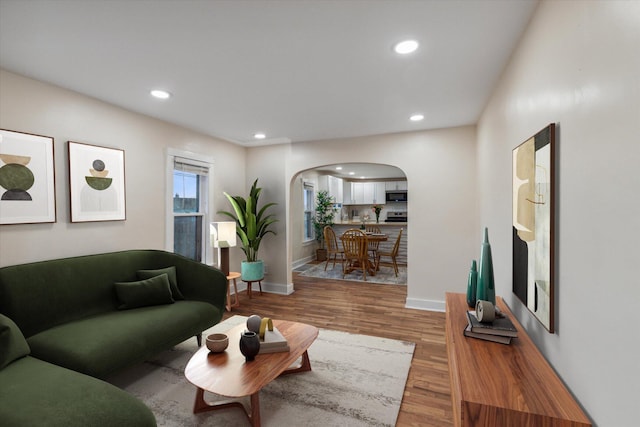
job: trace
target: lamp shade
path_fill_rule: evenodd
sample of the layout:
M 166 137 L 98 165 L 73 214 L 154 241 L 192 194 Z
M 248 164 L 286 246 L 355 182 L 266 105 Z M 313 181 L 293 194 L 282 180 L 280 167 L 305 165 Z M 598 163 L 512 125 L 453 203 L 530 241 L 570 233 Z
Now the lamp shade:
M 210 233 L 212 246 L 216 248 L 221 248 L 236 247 L 236 223 L 232 221 L 226 221 L 224 222 L 214 222 L 210 223 Z

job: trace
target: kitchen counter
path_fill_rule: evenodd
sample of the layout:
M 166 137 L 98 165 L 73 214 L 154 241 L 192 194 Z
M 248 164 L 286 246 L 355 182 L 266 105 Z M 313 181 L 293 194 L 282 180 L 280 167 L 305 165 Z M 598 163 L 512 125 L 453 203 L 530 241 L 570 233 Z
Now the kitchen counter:
M 396 226 L 407 227 L 408 222 L 387 222 L 381 221 L 378 223 L 370 220 L 365 222 L 365 226 L 383 226 L 381 227 L 390 226 Z M 336 225 L 345 225 L 360 226 L 363 221 L 352 221 L 350 220 L 346 221 L 338 220 L 333 222 Z

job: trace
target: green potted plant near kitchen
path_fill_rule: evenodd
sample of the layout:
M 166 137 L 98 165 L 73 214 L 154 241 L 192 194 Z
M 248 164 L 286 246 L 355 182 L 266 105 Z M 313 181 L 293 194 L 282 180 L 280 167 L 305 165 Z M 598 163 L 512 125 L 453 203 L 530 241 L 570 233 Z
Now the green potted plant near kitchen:
M 229 217 L 236 222 L 236 232 L 241 242 L 241 247 L 246 257 L 246 261 L 242 261 L 241 270 L 242 279 L 246 281 L 256 281 L 264 278 L 264 265 L 263 261 L 257 259 L 257 255 L 261 242 L 265 235 L 269 233 L 276 234 L 270 227 L 274 223 L 278 221 L 273 214 L 267 214 L 266 212 L 270 207 L 278 205 L 275 203 L 267 203 L 258 210 L 258 200 L 263 188 L 257 187 L 258 179 L 256 179 L 253 184 L 250 190 L 249 195 L 246 199 L 240 196 L 232 196 L 225 192 L 224 194 L 231 204 L 234 212 L 220 211 L 218 213 Z
M 324 244 L 324 226 L 333 226 L 334 222 L 333 220 L 335 212 L 333 200 L 328 191 L 318 191 L 316 198 L 315 214 L 313 221 L 316 241 L 320 244 L 316 250 L 317 260 L 322 261 L 326 260 L 327 254 L 327 250 Z

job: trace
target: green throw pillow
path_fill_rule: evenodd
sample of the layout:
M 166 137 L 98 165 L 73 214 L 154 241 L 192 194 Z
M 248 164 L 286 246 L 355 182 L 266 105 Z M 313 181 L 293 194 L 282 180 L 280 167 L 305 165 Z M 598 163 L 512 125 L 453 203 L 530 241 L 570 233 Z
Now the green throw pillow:
M 117 308 L 121 310 L 141 307 L 174 303 L 167 274 L 166 273 L 148 279 L 134 282 L 115 282 L 115 288 L 118 299 L 122 304 Z
M 142 280 L 151 278 L 166 273 L 168 277 L 172 294 L 174 300 L 183 300 L 185 299 L 178 287 L 177 276 L 175 266 L 171 266 L 166 268 L 150 270 L 141 270 L 137 271 L 137 275 L 138 279 Z
M 9 318 L 1 314 L 0 315 L 0 370 L 7 366 L 15 360 L 30 354 L 30 348 L 18 326 Z

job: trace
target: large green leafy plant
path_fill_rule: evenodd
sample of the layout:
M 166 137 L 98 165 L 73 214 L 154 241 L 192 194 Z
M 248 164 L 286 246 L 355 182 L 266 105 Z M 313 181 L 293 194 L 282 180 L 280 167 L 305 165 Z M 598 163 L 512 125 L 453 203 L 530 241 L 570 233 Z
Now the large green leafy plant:
M 269 227 L 274 223 L 278 221 L 273 214 L 266 214 L 267 209 L 278 204 L 276 203 L 268 203 L 258 210 L 258 201 L 262 188 L 257 187 L 258 179 L 256 179 L 253 184 L 250 190 L 249 197 L 246 199 L 240 196 L 232 196 L 225 192 L 224 194 L 232 205 L 234 213 L 226 211 L 219 211 L 218 213 L 229 217 L 236 222 L 236 232 L 242 243 L 242 249 L 246 256 L 247 262 L 253 262 L 257 261 L 257 255 L 262 239 L 267 233 L 277 234 Z
M 315 237 L 321 248 L 324 248 L 324 226 L 334 226 L 334 216 L 335 212 L 333 200 L 327 191 L 322 190 L 317 193 L 316 198 L 315 215 L 313 219 Z

